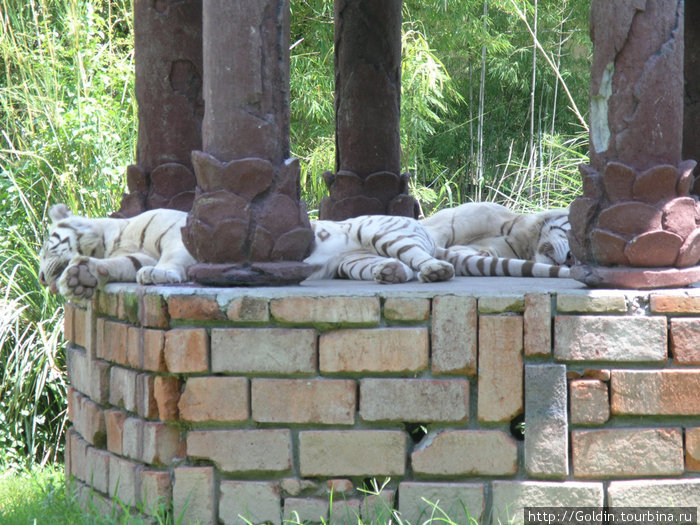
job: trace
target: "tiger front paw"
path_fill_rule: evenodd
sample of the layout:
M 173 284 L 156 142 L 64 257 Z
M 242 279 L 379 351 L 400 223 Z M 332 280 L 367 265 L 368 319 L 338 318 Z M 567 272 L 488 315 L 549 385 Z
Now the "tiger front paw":
M 88 257 L 79 256 L 73 258 L 70 263 L 61 276 L 58 281 L 58 291 L 67 299 L 81 301 L 88 300 L 92 298 L 96 289 L 107 280 L 107 271 L 99 266 L 96 261 Z
M 380 284 L 393 284 L 405 282 L 412 278 L 413 272 L 404 264 L 399 261 L 388 261 L 385 263 L 380 265 L 374 272 L 374 280 Z
M 445 281 L 451 279 L 454 275 L 455 271 L 453 265 L 446 261 L 435 260 L 434 262 L 428 263 L 421 266 L 419 274 L 419 280 L 422 282 L 430 282 Z
M 155 284 L 171 284 L 180 283 L 185 280 L 184 270 L 181 270 L 173 268 L 160 268 L 156 266 L 145 266 L 139 270 L 136 276 L 137 283 L 144 285 Z

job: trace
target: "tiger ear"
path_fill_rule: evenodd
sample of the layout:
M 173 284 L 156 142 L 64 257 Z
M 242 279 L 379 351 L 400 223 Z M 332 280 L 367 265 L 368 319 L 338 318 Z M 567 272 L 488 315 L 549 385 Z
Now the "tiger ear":
M 60 220 L 65 219 L 73 215 L 70 209 L 64 204 L 56 204 L 49 209 L 49 216 L 53 222 L 57 222 Z

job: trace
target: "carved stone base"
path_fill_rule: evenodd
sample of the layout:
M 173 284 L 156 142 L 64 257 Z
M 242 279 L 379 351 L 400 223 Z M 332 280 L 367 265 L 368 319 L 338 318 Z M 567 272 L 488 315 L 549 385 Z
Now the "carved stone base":
M 618 267 L 584 266 L 577 265 L 572 268 L 571 277 L 591 287 L 633 289 L 644 290 L 648 289 L 686 287 L 700 281 L 700 265 L 682 269 L 670 268 L 640 268 Z
M 297 284 L 309 277 L 313 271 L 315 267 L 302 262 L 279 261 L 281 262 L 242 263 L 238 264 L 215 264 L 199 263 L 188 267 L 188 279 L 204 285 L 221 286 L 273 286 Z

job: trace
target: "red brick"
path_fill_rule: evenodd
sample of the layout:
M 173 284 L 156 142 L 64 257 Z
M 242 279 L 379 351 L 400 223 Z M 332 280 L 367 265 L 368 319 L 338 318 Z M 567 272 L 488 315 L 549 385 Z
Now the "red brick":
M 260 328 L 236 328 L 234 329 L 212 329 L 212 372 L 217 373 L 262 373 L 285 374 L 314 374 L 317 369 L 317 335 L 314 329 Z M 251 352 L 252 347 L 255 351 Z
M 396 327 L 394 328 L 360 329 L 343 329 L 322 334 L 319 341 L 319 360 L 321 372 L 326 373 L 348 372 L 411 373 L 427 369 L 429 348 L 427 327 Z
M 409 421 L 426 423 L 433 422 L 466 422 L 469 415 L 469 380 L 391 379 L 361 379 L 360 384 L 360 417 L 366 421 Z
M 139 322 L 141 326 L 151 328 L 169 328 L 169 316 L 166 302 L 160 295 L 156 294 L 146 293 L 140 299 L 138 309 Z
M 685 454 L 686 470 L 695 472 L 700 471 L 700 428 L 694 426 L 694 428 L 685 428 Z
M 692 295 L 688 292 L 683 292 L 675 295 L 659 293 L 652 294 L 650 298 L 650 310 L 655 313 L 663 313 L 700 314 L 700 295 L 696 294 Z
M 473 297 L 438 296 L 433 299 L 432 310 L 432 371 L 437 374 L 442 373 L 475 375 L 477 362 L 477 303 Z
M 526 356 L 547 356 L 551 355 L 551 349 L 552 345 L 551 334 L 552 312 L 551 307 L 551 296 L 548 294 L 525 294 L 525 306 L 523 318 L 524 326 L 523 332 L 524 342 L 524 352 Z
M 400 431 L 370 430 L 329 430 L 327 431 L 303 431 L 299 433 L 299 452 L 300 472 L 303 477 L 374 476 L 402 476 L 405 472 L 407 437 L 405 433 Z
M 123 411 L 116 409 L 110 409 L 105 412 L 105 419 L 107 439 L 107 449 L 114 454 L 123 455 L 123 434 L 126 415 Z
M 209 369 L 209 339 L 206 330 L 202 328 L 193 328 L 191 329 L 175 329 L 167 331 L 165 335 L 164 354 L 167 370 L 172 373 L 188 373 L 207 372 Z
M 142 335 L 142 329 L 134 326 L 129 326 L 127 334 L 127 364 L 133 368 L 142 368 L 142 357 L 143 353 L 142 342 L 143 342 Z
M 671 354 L 675 363 L 682 365 L 700 365 L 700 318 L 696 317 L 694 318 L 674 318 L 670 320 L 670 344 Z
M 64 306 L 64 314 L 63 335 L 65 341 L 75 343 L 74 332 L 73 328 L 74 322 L 74 315 L 76 310 L 76 306 L 72 303 L 66 302 Z
M 226 311 L 228 319 L 237 322 L 269 322 L 269 308 L 267 299 L 262 297 L 253 297 L 245 296 L 234 298 L 229 304 Z
M 215 298 L 197 295 L 175 295 L 168 298 L 168 309 L 171 319 L 215 320 L 222 320 L 226 318 L 224 314 L 220 309 L 218 303 Z
M 190 431 L 187 436 L 187 455 L 191 458 L 212 460 L 222 472 L 241 473 L 268 472 L 287 472 L 292 468 L 291 435 L 289 429 L 245 429 L 236 430 Z
M 414 473 L 421 475 L 441 476 L 494 475 L 514 475 L 517 471 L 518 456 L 517 451 L 518 447 L 516 441 L 502 431 L 470 430 L 447 430 L 438 434 L 431 439 L 427 440 L 412 453 L 411 462 Z
M 614 477 L 618 478 L 679 475 L 684 472 L 683 446 L 681 429 L 677 428 L 651 429 L 652 428 L 638 429 L 609 429 L 572 431 L 572 440 L 573 469 L 575 477 L 600 479 Z
M 523 411 L 523 318 L 519 316 L 503 316 L 481 315 L 479 319 L 479 366 L 478 389 L 478 420 L 483 421 L 497 422 L 508 421 Z
M 185 441 L 181 439 L 179 429 L 175 426 L 159 422 L 146 422 L 143 426 L 143 444 L 141 452 L 141 461 L 150 465 L 170 465 L 175 458 L 184 458 L 185 454 Z
M 89 327 L 88 315 L 86 309 L 80 308 L 76 308 L 73 314 L 73 342 L 78 345 L 87 349 L 88 343 L 87 331 Z
M 181 382 L 177 377 L 171 376 L 166 377 L 162 376 L 156 376 L 154 380 L 154 396 L 157 407 L 159 419 L 163 421 L 172 421 L 177 420 L 179 416 L 178 405 L 181 394 Z
M 613 370 L 611 374 L 611 409 L 613 414 L 636 415 L 700 415 L 700 370 L 676 369 L 664 369 L 662 370 Z
M 170 472 L 145 470 L 141 472 L 141 484 L 142 494 L 141 499 L 146 513 L 152 515 L 158 511 L 159 505 L 166 508 L 170 507 L 172 500 L 172 482 Z
M 254 421 L 266 423 L 304 423 L 350 425 L 354 424 L 356 407 L 356 382 L 351 380 L 338 380 L 324 379 L 320 380 L 294 379 L 252 379 L 252 413 Z
M 74 400 L 77 415 L 75 423 L 76 429 L 88 443 L 98 446 L 104 446 L 106 438 L 106 431 L 104 415 L 104 411 L 95 403 L 85 396 L 78 395 Z
M 249 396 L 248 379 L 239 377 L 226 377 L 210 376 L 208 377 L 191 377 L 186 381 L 184 390 L 178 403 L 180 418 L 185 421 L 196 422 L 212 422 L 243 421 L 249 419 Z
M 97 325 L 97 357 L 101 358 L 114 363 L 125 365 L 128 363 L 127 359 L 128 325 L 114 321 L 99 319 Z
M 143 361 L 142 365 L 145 370 L 159 372 L 163 372 L 167 371 L 164 357 L 165 331 L 154 329 L 142 329 L 143 333 Z
M 378 297 L 289 297 L 270 299 L 270 309 L 272 317 L 282 322 L 289 323 L 341 323 L 345 325 L 350 324 L 375 325 L 379 323 L 381 310 Z
M 591 425 L 599 425 L 604 423 L 610 418 L 610 412 L 608 388 L 608 384 L 596 379 L 579 379 L 570 382 L 570 409 L 571 415 L 570 420 L 572 424 Z

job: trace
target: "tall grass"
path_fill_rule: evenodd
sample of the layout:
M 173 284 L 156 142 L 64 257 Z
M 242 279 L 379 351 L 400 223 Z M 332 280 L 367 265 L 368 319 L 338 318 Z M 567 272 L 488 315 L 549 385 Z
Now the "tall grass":
M 56 459 L 61 453 L 65 400 L 64 357 L 60 335 L 63 315 L 61 300 L 40 287 L 37 275 L 37 253 L 43 238 L 49 203 L 64 202 L 77 211 L 97 215 L 113 210 L 123 187 L 123 170 L 133 157 L 135 137 L 131 31 L 131 7 L 129 1 L 0 0 L 0 227 L 4 233 L 0 240 L 0 353 L 0 469 Z

